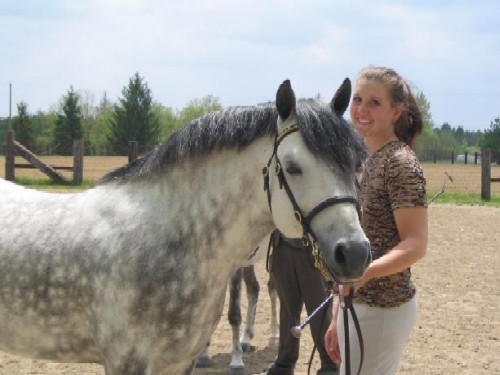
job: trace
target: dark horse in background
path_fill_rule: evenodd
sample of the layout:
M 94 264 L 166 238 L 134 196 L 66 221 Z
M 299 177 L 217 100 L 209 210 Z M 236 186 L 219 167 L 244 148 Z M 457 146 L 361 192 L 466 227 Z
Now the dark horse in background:
M 231 358 L 229 369 L 230 374 L 236 375 L 243 374 L 245 366 L 243 359 L 243 353 L 255 350 L 251 343 L 255 335 L 254 325 L 256 316 L 257 306 L 260 290 L 260 286 L 255 271 L 254 263 L 259 261 L 267 254 L 269 243 L 269 235 L 263 240 L 251 255 L 248 261 L 249 265 L 240 267 L 231 278 L 229 284 L 229 297 L 227 317 L 232 330 L 232 347 Z M 268 277 L 267 288 L 270 299 L 271 311 L 268 340 L 268 348 L 277 349 L 279 344 L 278 299 L 277 291 L 274 285 L 272 278 Z M 196 367 L 202 368 L 209 367 L 211 364 L 209 353 L 210 342 L 199 356 L 197 360 Z M 242 322 L 241 302 L 242 288 L 243 282 L 246 288 L 247 306 L 245 325 L 242 334 L 240 329 Z
M 317 100 L 296 100 L 289 81 L 285 81 L 277 91 L 275 104 L 251 107 L 234 107 L 200 117 L 175 133 L 154 150 L 133 162 L 110 173 L 94 188 L 76 194 L 56 194 L 30 190 L 0 179 L 0 349 L 20 355 L 62 362 L 91 362 L 103 364 L 106 375 L 187 375 L 192 373 L 198 355 L 209 340 L 221 316 L 225 291 L 229 280 L 262 238 L 276 227 L 287 237 L 305 236 L 313 243 L 330 275 L 342 284 L 359 279 L 370 261 L 369 244 L 358 219 L 355 172 L 359 156 L 363 151 L 362 142 L 342 116 L 349 102 L 350 84 L 346 79 L 329 105 Z M 306 220 L 299 223 L 294 216 L 298 207 Z M 264 191 L 261 172 L 264 165 L 267 170 Z

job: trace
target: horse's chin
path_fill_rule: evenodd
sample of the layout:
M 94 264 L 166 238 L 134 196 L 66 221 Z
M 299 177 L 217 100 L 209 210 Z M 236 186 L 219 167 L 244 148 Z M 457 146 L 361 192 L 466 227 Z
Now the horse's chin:
M 330 265 L 326 264 L 326 267 L 329 273 L 331 278 L 335 284 L 339 285 L 343 285 L 354 284 L 360 281 L 366 268 L 366 267 L 361 270 L 357 272 L 352 273 L 352 272 L 345 274 L 345 270 L 342 266 L 338 264 Z
M 346 285 L 355 284 L 361 280 L 361 277 L 354 278 L 338 277 L 337 275 L 333 274 L 331 274 L 331 276 L 334 282 L 338 285 Z

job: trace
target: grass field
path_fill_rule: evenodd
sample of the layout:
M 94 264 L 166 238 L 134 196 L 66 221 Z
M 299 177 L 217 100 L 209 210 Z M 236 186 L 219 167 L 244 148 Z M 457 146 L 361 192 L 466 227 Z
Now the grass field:
M 436 194 L 442 187 L 445 179 L 445 171 L 452 177 L 454 182 L 446 181 L 446 193 L 467 193 L 480 194 L 481 190 L 481 165 L 475 165 L 454 164 L 440 163 L 436 164 L 428 163 L 424 163 L 423 166 L 425 176 L 427 180 L 427 189 L 430 195 Z M 115 156 L 86 156 L 84 159 L 84 170 L 83 177 L 87 182 L 84 187 L 91 185 L 107 173 L 112 170 L 127 163 L 127 157 Z M 52 156 L 49 156 L 40 158 L 46 163 L 50 165 L 72 165 L 72 157 Z M 47 177 L 36 169 L 16 169 L 16 177 L 23 177 L 37 179 L 43 179 Z M 4 156 L 0 156 L 0 176 L 5 177 L 5 160 Z M 491 183 L 491 194 L 500 194 L 500 183 Z M 492 166 L 491 177 L 500 177 L 500 166 Z M 21 158 L 16 158 L 16 163 L 21 163 L 25 160 Z M 71 179 L 71 172 L 61 172 Z

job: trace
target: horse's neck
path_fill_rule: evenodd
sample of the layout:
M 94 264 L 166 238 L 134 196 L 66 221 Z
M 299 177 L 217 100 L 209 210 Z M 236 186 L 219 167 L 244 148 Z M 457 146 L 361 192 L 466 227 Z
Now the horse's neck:
M 224 261 L 239 264 L 255 247 L 264 236 L 272 230 L 273 226 L 263 185 L 261 171 L 272 151 L 272 140 L 268 137 L 263 137 L 240 151 L 234 150 L 216 151 L 209 155 L 190 159 L 176 167 L 170 168 L 169 172 L 154 182 L 155 186 L 149 186 L 145 183 L 143 189 L 147 191 L 147 199 L 157 212 L 162 212 L 168 217 L 164 229 L 172 241 L 189 242 L 190 251 L 201 251 L 214 257 L 224 257 Z M 230 247 L 230 256 L 223 250 Z

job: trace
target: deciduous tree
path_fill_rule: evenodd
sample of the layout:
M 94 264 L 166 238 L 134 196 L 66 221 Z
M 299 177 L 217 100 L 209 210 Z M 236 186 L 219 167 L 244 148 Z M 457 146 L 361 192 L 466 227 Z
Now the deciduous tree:
M 500 163 L 500 117 L 496 117 L 490 124 L 490 128 L 485 131 L 483 139 L 480 142 L 481 147 L 484 149 L 490 149 L 492 156 L 492 161 L 497 162 L 495 163 Z

